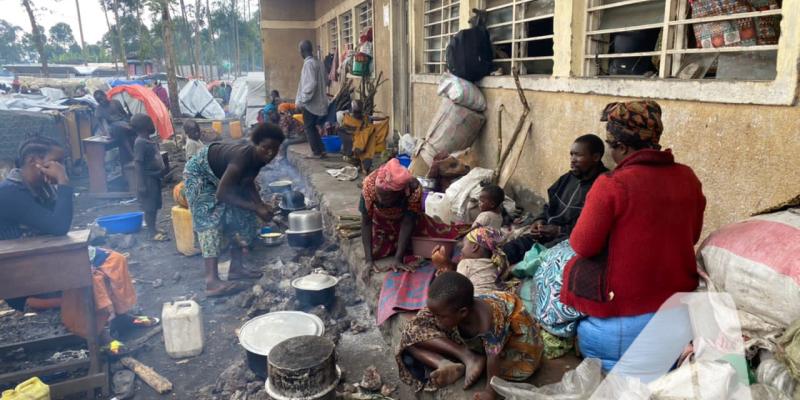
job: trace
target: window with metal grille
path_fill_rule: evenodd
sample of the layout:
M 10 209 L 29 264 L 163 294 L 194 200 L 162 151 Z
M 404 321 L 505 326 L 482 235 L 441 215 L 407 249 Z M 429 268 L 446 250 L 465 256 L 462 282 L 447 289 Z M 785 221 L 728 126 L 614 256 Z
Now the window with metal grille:
M 505 75 L 510 74 L 512 69 L 517 68 L 521 75 L 530 74 L 552 74 L 553 68 L 553 23 L 555 0 L 486 0 L 486 10 L 488 14 L 487 26 L 494 49 L 494 62 L 496 70 Z
M 367 28 L 372 27 L 373 21 L 373 13 L 371 0 L 369 0 L 364 2 L 357 6 L 358 24 L 360 31 L 364 31 Z
M 329 43 L 330 49 L 329 47 L 329 52 L 338 54 L 340 53 L 338 36 L 338 28 L 337 21 L 335 18 L 328 22 Z
M 443 73 L 446 69 L 445 51 L 450 39 L 459 29 L 459 20 L 460 8 L 458 0 L 425 0 L 424 5 L 423 28 L 423 45 L 422 68 L 422 73 Z
M 781 0 L 586 0 L 585 51 L 583 58 L 583 75 L 588 76 L 657 76 L 661 78 L 775 80 L 781 13 Z
M 348 11 L 340 15 L 341 32 L 342 44 L 345 49 L 348 44 L 352 44 L 354 42 L 353 37 L 353 27 L 352 14 L 350 9 Z

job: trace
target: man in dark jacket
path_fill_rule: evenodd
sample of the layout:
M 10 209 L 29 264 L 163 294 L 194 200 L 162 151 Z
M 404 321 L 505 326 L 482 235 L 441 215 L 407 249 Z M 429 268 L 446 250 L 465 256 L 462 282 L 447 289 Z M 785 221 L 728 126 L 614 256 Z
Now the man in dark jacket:
M 588 134 L 579 137 L 574 141 L 570 149 L 570 171 L 561 176 L 548 190 L 548 201 L 534 221 L 529 232 L 503 246 L 504 251 L 508 257 L 509 263 L 514 264 L 522 260 L 526 252 L 536 243 L 541 243 L 547 247 L 551 247 L 568 238 L 580 215 L 584 204 L 586 195 L 597 177 L 608 170 L 602 163 L 602 158 L 604 154 L 604 144 L 601 138 L 592 134 Z

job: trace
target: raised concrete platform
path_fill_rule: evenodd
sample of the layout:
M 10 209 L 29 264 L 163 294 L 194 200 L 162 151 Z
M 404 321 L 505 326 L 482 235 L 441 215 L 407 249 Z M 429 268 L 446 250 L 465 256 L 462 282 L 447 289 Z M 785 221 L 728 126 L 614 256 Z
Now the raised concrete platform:
M 290 164 L 299 170 L 320 206 L 323 216 L 326 233 L 337 240 L 353 275 L 357 277 L 357 288 L 374 315 L 377 308 L 377 304 L 385 273 L 368 274 L 360 237 L 349 239 L 341 239 L 336 236 L 334 231 L 338 215 L 357 215 L 361 189 L 357 186 L 364 176 L 352 182 L 341 182 L 328 175 L 325 170 L 347 166 L 338 155 L 329 156 L 326 160 L 306 159 L 311 153 L 307 143 L 289 146 L 287 157 Z M 538 386 L 559 381 L 565 372 L 577 366 L 581 360 L 574 356 L 568 356 L 555 360 L 546 360 L 533 377 L 530 382 Z M 458 383 L 432 393 L 418 393 L 417 399 L 471 399 L 476 388 L 483 388 L 485 383 L 481 381 L 472 390 L 464 391 Z M 404 321 L 413 316 L 410 312 L 393 316 L 379 328 L 387 344 L 393 349 L 397 348 L 400 336 L 399 331 Z M 387 265 L 390 259 L 376 261 L 380 265 Z

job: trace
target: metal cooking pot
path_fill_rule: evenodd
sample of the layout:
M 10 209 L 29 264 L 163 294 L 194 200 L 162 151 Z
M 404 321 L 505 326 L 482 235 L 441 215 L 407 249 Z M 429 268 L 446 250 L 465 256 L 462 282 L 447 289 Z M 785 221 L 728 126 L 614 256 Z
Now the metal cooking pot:
M 260 237 L 265 245 L 270 246 L 276 246 L 282 244 L 284 239 L 285 235 L 278 232 L 271 232 L 269 233 L 261 234 Z
M 286 211 L 292 211 L 301 210 L 306 208 L 305 198 L 302 192 L 298 191 L 289 191 L 282 194 L 282 200 L 281 198 L 280 208 Z
M 311 248 L 320 246 L 324 241 L 322 229 L 314 231 L 308 232 L 300 232 L 286 231 L 289 246 L 297 248 Z
M 248 366 L 255 375 L 262 379 L 267 379 L 267 356 L 272 348 L 283 341 L 290 338 L 307 335 L 322 336 L 325 330 L 323 321 L 315 315 L 297 311 L 279 311 L 265 314 L 254 318 L 246 322 L 241 328 L 239 334 L 239 341 L 242 347 L 246 350 Z
M 315 210 L 308 210 L 304 211 L 297 211 L 289 213 L 288 220 L 289 230 L 293 233 L 306 233 L 320 231 L 323 229 L 322 216 L 320 212 Z
M 279 180 L 281 181 L 276 181 L 269 184 L 268 185 L 270 192 L 275 193 L 284 193 L 292 191 L 292 182 L 287 180 Z
M 295 290 L 296 297 L 303 307 L 312 307 L 318 305 L 322 305 L 331 308 L 335 300 L 335 287 L 338 283 L 338 278 L 325 274 L 319 274 L 314 273 L 295 279 L 290 283 Z

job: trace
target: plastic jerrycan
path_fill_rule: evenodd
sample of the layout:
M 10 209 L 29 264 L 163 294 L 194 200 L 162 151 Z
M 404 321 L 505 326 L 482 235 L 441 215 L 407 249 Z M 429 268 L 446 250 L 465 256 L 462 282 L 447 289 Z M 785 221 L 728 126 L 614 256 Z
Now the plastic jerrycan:
M 242 133 L 241 122 L 237 120 L 235 121 L 231 121 L 229 124 L 229 132 L 232 139 L 238 139 L 242 138 Z
M 223 130 L 223 121 L 219 120 L 213 120 L 211 126 L 212 129 L 218 136 L 222 134 Z
M 49 386 L 45 384 L 37 377 L 33 377 L 19 384 L 12 390 L 7 390 L 2 393 L 0 400 L 51 400 Z
M 204 345 L 204 336 L 202 316 L 200 307 L 194 300 L 185 300 L 172 302 L 164 303 L 162 310 L 162 323 L 164 340 L 167 354 L 172 358 L 182 358 L 195 356 L 202 353 Z
M 171 213 L 177 251 L 186 256 L 192 256 L 198 254 L 199 250 L 195 246 L 195 237 L 193 229 L 192 216 L 189 209 L 177 205 L 172 207 Z
M 452 222 L 452 218 L 451 203 L 444 193 L 430 192 L 425 201 L 425 214 L 433 218 L 438 218 L 444 223 L 448 224 Z

